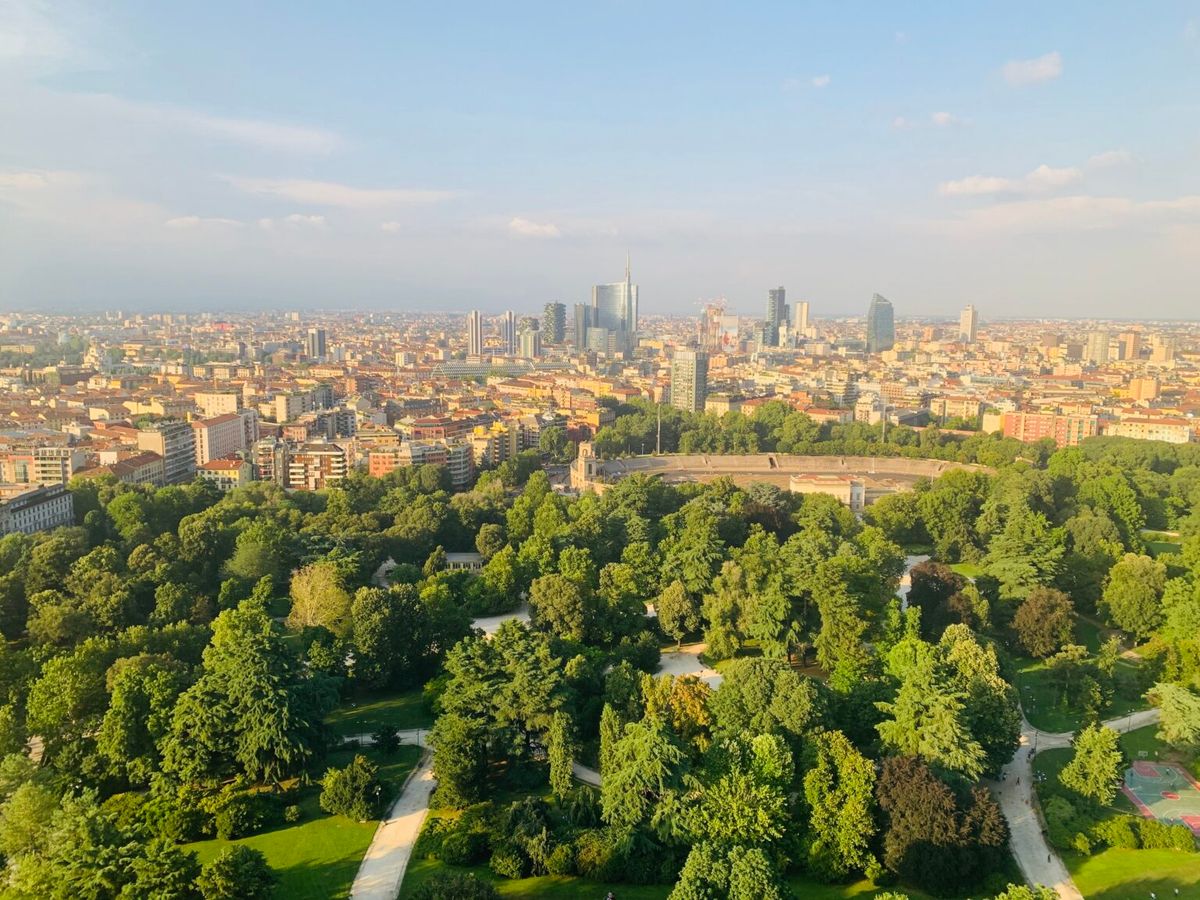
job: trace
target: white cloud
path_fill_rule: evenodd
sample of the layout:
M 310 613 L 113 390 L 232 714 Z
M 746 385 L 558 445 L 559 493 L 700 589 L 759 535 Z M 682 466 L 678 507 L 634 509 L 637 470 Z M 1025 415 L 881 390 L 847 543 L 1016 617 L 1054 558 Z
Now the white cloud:
M 1095 154 L 1088 159 L 1086 164 L 1087 168 L 1110 168 L 1130 164 L 1135 161 L 1133 154 L 1126 150 L 1113 150 Z
M 963 125 L 967 124 L 965 120 L 949 112 L 943 111 L 931 113 L 931 120 L 933 124 L 939 127 L 945 127 Z
M 1083 174 L 1079 168 L 1073 167 L 1053 168 L 1043 164 L 1022 178 L 1016 179 L 994 176 L 973 176 L 941 183 L 937 191 L 944 196 L 976 196 L 1048 192 L 1082 180 Z
M 1185 25 L 1183 31 L 1183 38 L 1189 43 L 1195 43 L 1200 42 L 1200 20 L 1193 19 L 1188 21 Z
M 561 238 L 562 233 L 558 226 L 552 223 L 539 223 L 520 217 L 514 217 L 508 223 L 507 228 L 510 233 L 520 237 L 543 238 Z
M 183 230 L 213 227 L 222 228 L 239 228 L 244 227 L 244 223 L 234 219 L 219 217 L 202 217 L 194 215 L 188 215 L 168 219 L 164 224 L 167 228 Z
M 34 65 L 60 61 L 71 55 L 72 44 L 46 13 L 46 6 L 41 3 L 18 0 L 3 0 L 0 4 L 0 63 L 24 65 Z
M 71 172 L 37 171 L 11 171 L 9 172 L 0 172 L 0 190 L 38 190 L 68 184 L 79 184 L 83 179 L 76 173 Z
M 818 89 L 826 87 L 831 83 L 831 76 L 827 74 L 823 74 L 814 76 L 810 79 L 810 83 L 813 87 Z
M 256 195 L 280 197 L 297 203 L 358 209 L 437 203 L 459 196 L 459 192 L 442 190 L 383 188 L 361 188 L 337 183 L 311 180 L 261 179 L 223 176 L 224 180 L 240 190 Z
M 1062 58 L 1059 52 L 1055 51 L 1033 59 L 1009 61 L 1002 67 L 1002 75 L 1011 86 L 1024 86 L 1055 79 L 1061 75 L 1063 70 Z
M 1055 168 L 1042 164 L 1026 176 L 1025 183 L 1030 189 L 1039 190 L 1049 190 L 1065 186 L 1076 182 L 1082 179 L 1083 173 L 1079 168 L 1073 167 Z
M 389 233 L 397 233 L 401 231 L 403 227 L 403 223 L 396 221 L 385 221 L 380 224 L 380 230 Z
M 1200 222 L 1200 196 L 1188 195 L 1168 200 L 1140 201 L 1125 197 L 1104 197 L 1088 195 L 1074 195 L 1061 197 L 1012 201 L 966 211 L 960 217 L 938 223 L 937 227 L 959 233 L 964 227 L 985 232 L 1031 233 L 1104 230 L 1133 225 L 1161 229 L 1176 227 L 1181 223 Z
M 893 129 L 900 130 L 907 130 L 914 127 L 914 123 L 910 120 L 903 116 L 896 116 L 892 121 L 891 126 Z
M 894 37 L 895 44 L 901 45 L 906 44 L 909 39 L 907 33 L 903 31 L 896 31 Z
M 294 213 L 284 217 L 275 219 L 271 218 L 260 218 L 257 223 L 261 229 L 269 231 L 282 227 L 297 229 L 311 228 L 316 229 L 324 229 L 327 225 L 327 220 L 323 215 Z
M 326 155 L 342 147 L 345 143 L 338 134 L 322 129 L 258 119 L 214 115 L 175 105 L 137 101 L 108 94 L 73 93 L 65 95 L 83 103 L 100 113 L 158 127 L 183 131 L 202 137 L 270 150 L 307 155 Z

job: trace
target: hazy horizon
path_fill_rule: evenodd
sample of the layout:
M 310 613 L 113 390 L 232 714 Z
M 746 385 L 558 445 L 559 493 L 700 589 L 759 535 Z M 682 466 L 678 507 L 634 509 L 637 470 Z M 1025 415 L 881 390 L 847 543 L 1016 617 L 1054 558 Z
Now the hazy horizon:
M 590 285 L 620 279 L 629 252 L 644 314 L 695 315 L 702 300 L 723 296 L 738 314 L 759 315 L 769 288 L 785 284 L 790 301 L 809 299 L 815 317 L 862 316 L 874 291 L 894 301 L 898 317 L 949 316 L 973 302 L 983 318 L 1196 318 L 1200 260 L 1200 7 L 1175 1 L 1144 9 L 1117 3 L 1015 4 L 983 8 L 853 10 L 765 3 L 726 8 L 678 4 L 464 5 L 455 12 L 364 3 L 348 9 L 290 4 L 90 4 L 0 0 L 0 242 L 0 310 L 167 311 L 298 309 L 537 311 L 547 301 L 587 302 Z

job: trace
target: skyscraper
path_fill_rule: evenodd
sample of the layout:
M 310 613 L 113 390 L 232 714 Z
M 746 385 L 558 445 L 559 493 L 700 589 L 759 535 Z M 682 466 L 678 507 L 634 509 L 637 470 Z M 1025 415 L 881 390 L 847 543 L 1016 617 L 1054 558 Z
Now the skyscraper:
M 809 327 L 809 311 L 810 307 L 808 301 L 800 301 L 796 306 L 795 325 L 796 337 L 805 337 Z
M 1096 330 L 1088 333 L 1084 357 L 1087 362 L 1097 365 L 1106 365 L 1109 359 L 1110 334 L 1106 331 Z
M 785 288 L 781 286 L 768 291 L 768 295 L 765 320 L 767 325 L 766 337 L 769 346 L 777 346 L 779 342 L 778 337 L 781 323 L 786 322 L 786 295 Z
M 867 350 L 870 354 L 892 349 L 895 343 L 894 312 L 891 302 L 877 293 L 873 295 L 867 316 L 866 336 Z
M 517 326 L 515 312 L 509 309 L 502 316 L 500 322 L 500 328 L 502 351 L 503 355 L 512 356 L 516 354 L 517 346 Z
M 573 330 L 573 342 L 576 352 L 581 352 L 587 348 L 587 330 L 594 324 L 592 314 L 593 310 L 587 304 L 579 303 L 574 305 Z
M 632 348 L 636 342 L 636 337 L 638 314 L 638 286 L 631 283 L 631 272 L 628 262 L 624 281 L 610 284 L 595 285 L 592 290 L 592 321 L 589 326 L 607 330 L 613 334 L 617 348 L 623 351 Z
M 326 336 L 326 332 L 324 328 L 316 327 L 308 329 L 306 341 L 306 354 L 310 360 L 324 360 L 327 354 Z
M 675 351 L 671 364 L 671 406 L 693 412 L 702 412 L 705 405 L 707 386 L 708 354 L 702 351 L 680 349 Z
M 960 315 L 959 332 L 959 341 L 966 343 L 974 343 L 976 339 L 977 323 L 977 313 L 973 305 L 969 304 L 963 308 Z
M 565 341 L 566 329 L 566 309 L 565 304 L 558 302 L 548 302 L 544 308 L 541 332 L 543 342 L 551 344 L 561 344 Z
M 468 357 L 481 357 L 483 353 L 483 343 L 482 316 L 480 310 L 472 310 L 468 316 Z

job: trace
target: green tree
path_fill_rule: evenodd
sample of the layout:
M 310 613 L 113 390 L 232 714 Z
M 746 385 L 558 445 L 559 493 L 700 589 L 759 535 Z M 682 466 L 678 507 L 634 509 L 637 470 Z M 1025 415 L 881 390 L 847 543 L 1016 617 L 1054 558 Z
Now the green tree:
M 670 583 L 658 596 L 655 602 L 655 608 L 660 626 L 665 634 L 677 640 L 677 651 L 681 646 L 682 638 L 700 626 L 700 618 L 698 606 L 681 581 L 676 580 Z
M 798 673 L 782 661 L 757 658 L 746 658 L 733 661 L 724 672 L 722 683 L 709 702 L 716 730 L 721 736 L 735 736 L 743 734 L 778 734 L 784 736 L 794 749 L 799 749 L 804 738 L 822 727 L 827 714 L 825 697 L 816 681 Z
M 567 798 L 573 787 L 573 768 L 576 752 L 576 748 L 570 716 L 564 710 L 555 713 L 552 719 L 548 739 L 548 753 L 550 768 L 550 786 L 555 796 L 560 800 Z
M 973 782 L 983 773 L 986 754 L 965 725 L 965 694 L 949 688 L 937 679 L 932 666 L 926 663 L 914 667 L 905 678 L 893 702 L 880 702 L 875 705 L 889 717 L 875 726 L 885 747 L 894 754 L 916 756 L 947 771 L 960 773 Z
M 479 527 L 475 541 L 476 550 L 481 554 L 485 563 L 493 558 L 507 544 L 503 526 L 493 523 L 484 523 Z
M 1032 589 L 1018 608 L 1013 620 L 1013 627 L 1023 647 L 1034 657 L 1047 658 L 1072 641 L 1074 633 L 1074 607 L 1069 597 L 1061 591 L 1051 588 L 1038 586 Z
M 532 621 L 539 627 L 562 639 L 583 642 L 594 625 L 594 603 L 590 599 L 590 592 L 563 575 L 551 574 L 536 579 L 532 582 L 529 593 L 529 601 Z
M 607 824 L 627 828 L 652 822 L 657 805 L 668 792 L 679 787 L 682 764 L 686 756 L 666 729 L 655 722 L 626 724 L 622 737 L 612 747 L 601 788 L 602 817 Z
M 433 770 L 438 780 L 439 802 L 455 807 L 464 807 L 482 798 L 485 787 L 488 757 L 486 724 L 482 721 L 455 713 L 447 712 L 439 716 L 430 735 L 430 742 L 434 748 Z
M 319 800 L 321 809 L 331 814 L 342 815 L 355 821 L 364 822 L 377 818 L 382 811 L 384 801 L 382 784 L 379 778 L 378 767 L 361 754 L 357 754 L 345 768 L 329 768 L 322 780 L 322 789 Z
M 213 860 L 204 866 L 197 882 L 204 900 L 269 900 L 274 894 L 279 879 L 261 852 L 245 845 L 236 844 L 222 850 Z
M 839 730 L 818 734 L 815 739 L 816 755 L 814 764 L 804 776 L 804 792 L 809 811 L 808 865 L 813 871 L 829 881 L 843 880 L 853 872 L 866 870 L 872 863 L 871 842 L 876 829 L 873 815 L 875 774 L 874 764 L 855 749 Z
M 999 581 L 1001 597 L 1014 599 L 1024 597 L 1035 587 L 1054 583 L 1060 574 L 1065 550 L 1065 537 L 1062 528 L 1054 528 L 1045 516 L 1021 504 L 1010 511 L 1004 530 L 990 541 L 987 560 L 987 573 Z
M 1181 750 L 1189 750 L 1200 746 L 1200 695 L 1182 685 L 1161 682 L 1154 685 L 1150 694 L 1160 710 L 1160 718 L 1158 738 Z
M 599 761 L 601 774 L 611 770 L 613 763 L 613 751 L 623 732 L 623 724 L 619 715 L 612 705 L 605 703 L 602 709 L 599 726 Z
M 1119 735 L 1113 730 L 1099 725 L 1090 725 L 1082 730 L 1074 740 L 1074 754 L 1072 760 L 1060 771 L 1059 778 L 1063 785 L 1082 796 L 1104 805 L 1110 804 L 1116 796 L 1120 781 L 1120 774 L 1123 764 L 1123 755 L 1119 745 Z
M 130 865 L 132 879 L 124 887 L 120 896 L 124 900 L 161 900 L 166 897 L 175 900 L 196 900 L 202 896 L 197 883 L 202 872 L 195 853 L 183 850 L 171 842 L 157 838 L 146 845 L 144 855 L 133 858 Z
M 343 585 L 343 578 L 337 567 L 327 561 L 306 566 L 293 575 L 290 590 L 292 605 L 288 618 L 288 626 L 297 629 L 320 626 L 338 635 L 346 632 L 350 626 L 351 597 Z
M 1166 581 L 1166 566 L 1161 562 L 1145 555 L 1127 554 L 1110 569 L 1100 606 L 1113 624 L 1140 637 L 1147 637 L 1161 624 L 1163 616 L 1161 601 Z

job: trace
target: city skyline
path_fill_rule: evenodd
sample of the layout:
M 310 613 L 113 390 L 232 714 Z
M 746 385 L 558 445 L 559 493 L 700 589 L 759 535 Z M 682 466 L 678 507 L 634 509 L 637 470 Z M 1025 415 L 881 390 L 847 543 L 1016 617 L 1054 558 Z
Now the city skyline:
M 1200 152 L 1191 107 L 1200 47 L 1194 7 L 1160 4 L 1130 27 L 1128 7 L 1116 3 L 982 10 L 897 10 L 880 17 L 769 4 L 681 19 L 672 5 L 612 13 L 536 7 L 517 24 L 499 11 L 480 6 L 454 29 L 436 13 L 363 8 L 356 17 L 309 9 L 276 34 L 276 10 L 217 5 L 198 17 L 177 8 L 109 4 L 105 10 L 9 0 L 0 6 L 0 111 L 8 125 L 0 166 L 0 222 L 9 252 L 0 277 L 0 309 L 89 309 L 535 309 L 554 299 L 572 306 L 628 251 L 638 260 L 643 315 L 688 313 L 698 299 L 726 295 L 741 312 L 760 306 L 765 285 L 784 283 L 826 315 L 854 314 L 873 291 L 882 291 L 910 315 L 953 315 L 965 300 L 1014 315 L 1115 316 L 1132 306 L 1155 319 L 1192 318 L 1200 269 Z M 600 74 L 572 61 L 617 44 L 622 64 Z M 597 128 L 627 135 L 619 155 L 590 139 Z M 776 140 L 748 143 L 739 136 L 768 130 Z M 238 33 L 275 36 L 246 42 Z

